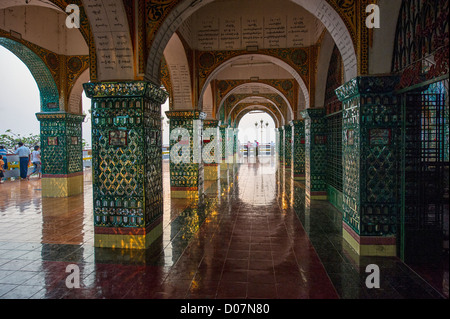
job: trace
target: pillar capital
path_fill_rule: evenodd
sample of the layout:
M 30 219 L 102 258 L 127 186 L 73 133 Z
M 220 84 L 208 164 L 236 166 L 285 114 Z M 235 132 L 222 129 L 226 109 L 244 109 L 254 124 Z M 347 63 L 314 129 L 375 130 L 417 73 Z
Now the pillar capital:
M 347 82 L 335 90 L 336 95 L 341 102 L 343 102 L 354 97 L 358 95 L 365 94 L 380 94 L 393 93 L 400 80 L 399 76 L 393 75 L 384 75 L 382 76 L 359 76 Z
M 300 113 L 303 119 L 311 119 L 320 118 L 324 116 L 325 114 L 325 109 L 323 108 L 309 108 L 304 110 Z
M 85 93 L 88 98 L 122 97 L 145 97 L 156 103 L 161 104 L 165 102 L 168 96 L 168 93 L 152 83 L 145 81 L 127 81 L 125 82 L 94 82 L 84 83 L 83 86 Z

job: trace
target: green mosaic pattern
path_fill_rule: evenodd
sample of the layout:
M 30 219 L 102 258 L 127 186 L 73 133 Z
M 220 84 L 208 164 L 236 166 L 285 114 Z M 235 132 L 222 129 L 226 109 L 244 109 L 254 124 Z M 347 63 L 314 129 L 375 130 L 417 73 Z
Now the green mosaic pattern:
M 359 97 L 354 98 L 343 102 L 343 160 L 343 202 L 342 206 L 343 210 L 343 220 L 359 234 L 360 224 L 360 183 L 359 178 L 361 169 L 360 168 L 360 116 Z M 352 136 L 353 141 L 349 143 L 347 136 Z
M 223 124 L 221 125 L 220 126 L 220 132 L 221 144 L 222 160 L 225 160 L 226 158 L 226 144 L 228 143 L 227 138 L 227 132 L 228 126 L 227 124 Z
M 218 147 L 221 147 L 220 143 L 220 131 L 219 127 L 220 125 L 220 121 L 216 120 L 207 120 L 203 121 L 203 128 L 204 130 L 209 129 L 213 129 L 214 131 L 214 135 L 206 136 L 204 135 L 202 139 L 207 140 L 211 141 L 208 143 L 212 143 L 217 147 L 211 147 L 211 151 L 209 152 L 205 152 L 205 145 L 203 145 L 202 154 L 202 159 L 204 163 L 214 163 L 218 164 L 216 158 L 216 152 L 220 152 L 219 151 Z M 219 141 L 214 141 L 214 138 L 217 138 Z
M 324 117 L 325 113 L 324 109 L 307 109 L 301 113 L 305 121 L 305 188 L 307 193 L 322 192 L 326 191 L 326 123 Z
M 343 113 L 339 112 L 332 115 L 326 117 L 327 127 L 327 184 L 339 191 L 342 192 L 342 147 L 342 139 L 343 135 L 342 130 L 342 114 Z
M 82 148 L 82 122 L 85 115 L 75 115 L 63 112 L 43 112 L 35 114 L 40 122 L 41 151 L 42 173 L 54 175 L 65 175 L 83 171 Z
M 398 168 L 400 147 L 399 143 L 400 129 L 400 104 L 393 90 L 398 80 L 396 77 L 359 77 L 336 90 L 344 106 L 343 117 L 343 161 L 344 165 L 343 178 L 343 199 L 344 221 L 362 236 L 396 236 L 399 192 L 399 179 Z
M 278 127 L 279 135 L 279 144 L 278 142 L 279 147 L 278 151 L 279 157 L 279 162 L 284 168 L 285 158 L 285 138 L 284 127 L 280 127 L 279 129 Z
M 92 145 L 94 220 L 94 226 L 111 227 L 146 227 L 162 215 L 162 162 L 161 139 L 161 122 L 160 105 L 165 101 L 167 94 L 157 87 L 147 82 L 112 82 L 108 83 L 84 83 L 85 94 L 92 99 Z M 126 135 L 124 139 L 116 140 L 112 137 L 118 133 Z
M 41 112 L 51 111 L 59 111 L 59 95 L 57 86 L 49 69 L 36 53 L 22 44 L 10 39 L 0 37 L 0 44 L 15 54 L 29 69 L 38 86 L 40 94 Z
M 284 126 L 285 140 L 284 139 L 285 147 L 285 168 L 290 169 L 292 164 L 292 128 L 289 124 Z
M 296 177 L 305 176 L 305 126 L 303 120 L 296 120 L 291 122 L 293 130 L 293 135 L 292 158 L 292 165 L 294 179 Z
M 177 163 L 172 160 L 170 162 L 170 183 L 171 187 L 193 188 L 203 189 L 203 184 L 204 180 L 203 176 L 203 164 L 201 160 L 202 140 L 202 132 L 203 128 L 202 121 L 205 117 L 205 113 L 194 111 L 169 111 L 165 113 L 170 120 L 170 132 L 178 128 L 186 129 L 190 137 L 189 140 L 189 152 L 184 152 L 180 149 L 179 154 L 181 157 L 181 162 Z M 178 140 L 170 140 L 170 151 L 178 142 Z M 194 148 L 196 148 L 196 154 L 198 154 L 198 158 L 194 160 L 195 153 Z M 194 134 L 200 138 L 196 142 L 194 139 Z M 193 130 L 198 130 L 195 134 Z M 193 122 L 196 121 L 197 125 Z

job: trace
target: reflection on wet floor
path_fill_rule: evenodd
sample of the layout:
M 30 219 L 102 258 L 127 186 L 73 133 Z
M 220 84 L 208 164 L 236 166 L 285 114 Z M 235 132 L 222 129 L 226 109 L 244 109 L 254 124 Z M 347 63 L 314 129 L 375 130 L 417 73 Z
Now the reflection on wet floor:
M 396 258 L 356 258 L 342 239 L 342 215 L 327 202 L 307 200 L 303 186 L 286 177 L 287 172 L 278 170 L 276 158 L 251 158 L 222 171 L 218 182 L 205 182 L 205 196 L 200 204 L 170 197 L 168 162 L 164 161 L 164 204 L 163 235 L 147 250 L 93 248 L 92 184 L 88 170 L 85 176 L 85 191 L 83 195 L 60 199 L 40 198 L 40 180 L 6 182 L 1 186 L 0 203 L 0 298 L 240 298 L 365 298 L 440 298 L 439 294 Z M 374 263 L 380 266 L 381 272 L 381 289 L 368 289 L 365 285 L 365 266 Z M 68 289 L 66 285 L 66 267 L 71 263 L 80 267 L 81 289 Z

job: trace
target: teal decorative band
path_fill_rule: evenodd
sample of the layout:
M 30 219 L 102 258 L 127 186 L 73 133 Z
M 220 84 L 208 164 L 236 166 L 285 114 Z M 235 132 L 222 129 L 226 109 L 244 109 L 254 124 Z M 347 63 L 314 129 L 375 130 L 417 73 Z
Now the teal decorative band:
M 344 101 L 353 97 L 359 94 L 368 94 L 385 93 L 383 94 L 394 92 L 399 80 L 399 76 L 392 76 L 359 76 L 349 81 L 341 86 L 335 90 L 336 95 L 340 101 Z
M 221 121 L 219 120 L 205 120 L 203 123 L 203 127 L 219 127 L 221 123 Z
M 85 119 L 85 115 L 67 113 L 62 111 L 57 111 L 59 112 L 42 112 L 36 113 L 36 116 L 39 121 L 49 119 L 65 119 L 76 122 L 81 122 Z
M 143 81 L 131 81 L 129 82 L 91 82 L 83 84 L 84 89 L 87 97 L 91 98 L 110 97 L 146 97 L 160 104 L 164 103 L 168 97 L 168 93 L 159 87 L 149 82 Z

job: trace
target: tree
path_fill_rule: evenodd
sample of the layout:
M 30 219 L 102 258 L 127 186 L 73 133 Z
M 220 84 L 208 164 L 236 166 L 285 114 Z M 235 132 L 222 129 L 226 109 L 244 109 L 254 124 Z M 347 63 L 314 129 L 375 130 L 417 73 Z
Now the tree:
M 22 136 L 19 134 L 13 133 L 10 128 L 4 132 L 6 133 L 0 135 L 0 145 L 4 145 L 6 149 L 10 151 L 14 150 L 15 146 L 20 142 L 24 143 L 24 145 L 30 148 L 32 148 L 37 145 L 40 146 L 40 135 L 34 135 L 31 133 L 27 136 Z

